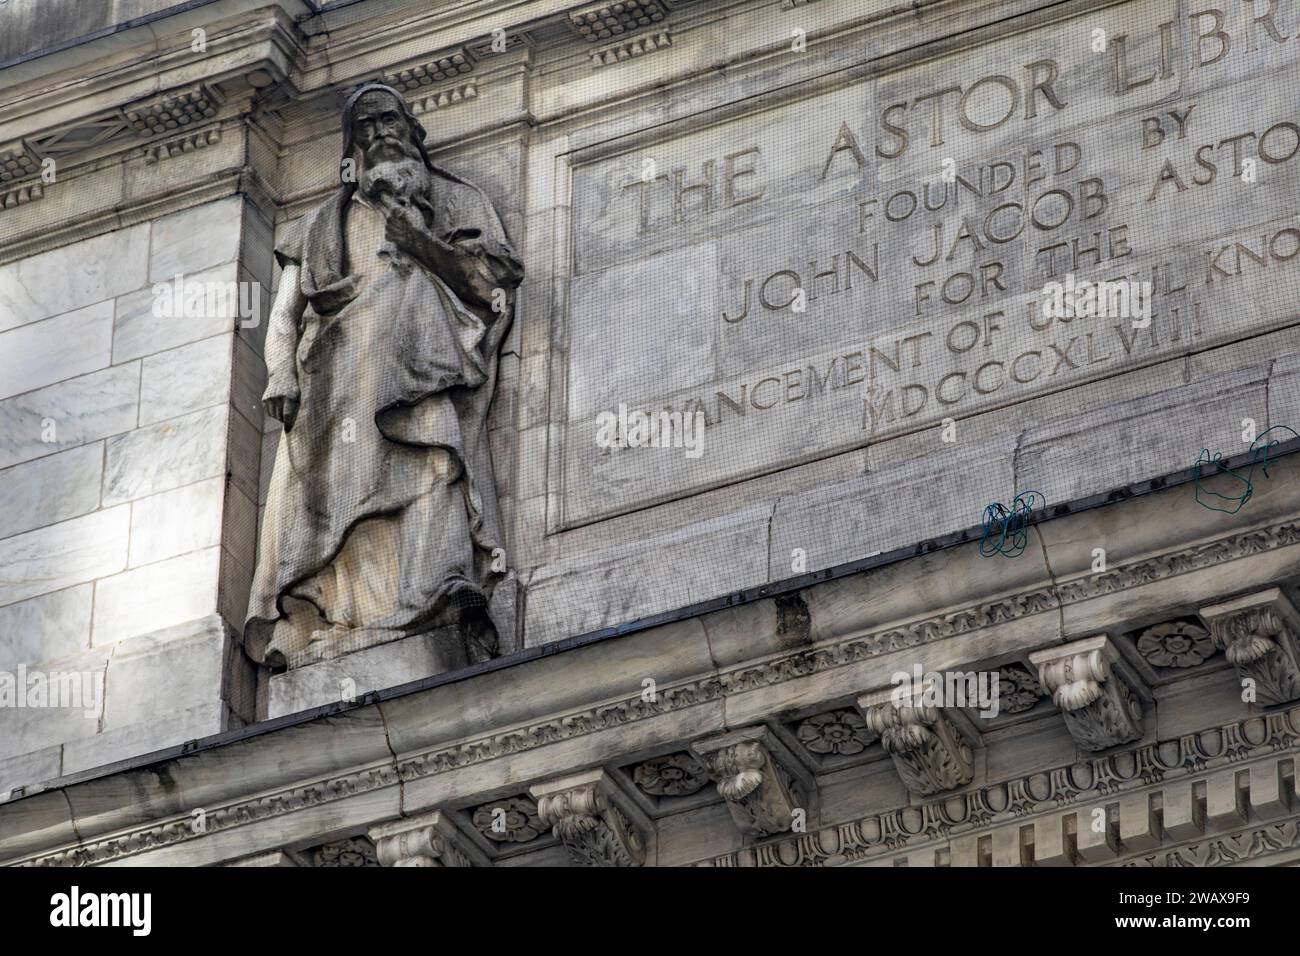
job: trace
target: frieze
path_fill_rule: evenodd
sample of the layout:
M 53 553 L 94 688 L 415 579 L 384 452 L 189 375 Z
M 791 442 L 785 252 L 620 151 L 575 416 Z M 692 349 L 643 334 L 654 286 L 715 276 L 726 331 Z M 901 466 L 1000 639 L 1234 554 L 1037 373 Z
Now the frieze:
M 1163 849 L 1159 852 L 1114 864 L 1123 867 L 1209 867 L 1235 865 L 1264 856 L 1300 846 L 1300 821 L 1286 821 L 1260 826 L 1230 834 L 1208 838 L 1173 849 Z

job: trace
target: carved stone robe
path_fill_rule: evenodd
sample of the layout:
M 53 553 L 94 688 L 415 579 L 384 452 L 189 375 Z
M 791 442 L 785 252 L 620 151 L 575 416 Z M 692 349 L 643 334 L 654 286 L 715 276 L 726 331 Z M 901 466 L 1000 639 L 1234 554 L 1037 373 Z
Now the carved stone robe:
M 308 306 L 297 329 L 269 328 L 266 351 L 269 396 L 296 379 L 300 402 L 296 418 L 281 438 L 269 488 L 246 627 L 246 646 L 255 660 L 293 665 L 411 634 L 453 633 L 459 605 L 488 600 L 499 575 L 492 570 L 493 550 L 503 543 L 487 434 L 487 416 L 497 377 L 498 350 L 509 325 L 514 290 L 523 272 L 492 204 L 479 189 L 434 166 L 434 232 L 474 256 L 469 277 L 442 277 L 384 240 L 384 216 L 353 189 L 343 189 L 291 228 L 275 252 L 281 264 L 297 263 Z M 447 669 L 491 655 L 493 648 L 462 647 L 453 635 L 439 647 Z M 507 308 L 495 313 L 491 306 L 495 289 L 508 291 Z

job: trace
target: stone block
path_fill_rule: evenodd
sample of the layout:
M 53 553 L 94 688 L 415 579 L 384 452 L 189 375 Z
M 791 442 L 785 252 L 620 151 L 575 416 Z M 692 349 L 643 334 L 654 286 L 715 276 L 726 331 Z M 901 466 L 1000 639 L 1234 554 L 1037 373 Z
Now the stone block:
M 118 363 L 164 351 L 234 330 L 238 324 L 238 299 L 225 295 L 204 300 L 203 307 L 193 315 L 173 315 L 159 304 L 159 297 L 152 286 L 121 297 L 117 301 L 113 337 L 113 362 Z M 185 282 L 205 291 L 219 287 L 227 290 L 237 281 L 238 271 L 235 263 L 231 262 L 212 269 L 185 276 Z M 170 297 L 174 279 L 169 276 L 161 293 Z
M 211 614 L 216 610 L 220 548 L 213 547 L 104 578 L 96 583 L 95 608 L 92 635 L 93 646 L 102 646 L 131 637 L 195 620 Z
M 191 275 L 237 259 L 243 219 L 241 197 L 231 197 L 181 211 L 153 222 L 149 269 L 149 282 L 171 282 L 177 274 Z
M 232 336 L 220 335 L 149 356 L 142 360 L 139 425 L 144 426 L 224 403 L 231 392 Z
M 503 461 L 501 467 L 509 473 L 513 471 L 509 486 L 511 496 L 523 500 L 545 493 L 545 483 L 548 428 L 536 427 L 517 434 L 517 454 Z
M 273 227 L 253 203 L 245 202 L 242 211 L 242 240 L 240 250 L 240 260 L 243 267 L 249 270 L 257 281 L 268 291 L 271 287 L 271 276 L 274 259 L 273 253 L 274 243 Z
M 103 713 L 103 729 L 112 730 L 154 719 L 161 713 L 187 710 L 220 702 L 223 684 L 222 673 L 227 651 L 227 632 L 219 617 L 211 615 L 124 641 L 115 649 L 108 666 Z
M 1209 826 L 1219 829 L 1232 829 L 1245 825 L 1248 817 L 1246 791 L 1239 784 L 1236 771 L 1227 770 L 1206 779 L 1206 795 L 1205 818 Z
M 103 464 L 103 445 L 96 442 L 19 465 L 0 471 L 0 539 L 94 511 L 98 506 Z
M 426 638 L 416 637 L 396 641 L 355 652 L 330 660 L 290 670 L 270 677 L 267 718 L 271 719 L 352 698 L 356 699 L 371 691 L 385 689 L 439 673 L 442 659 Z
M 1300 434 L 1300 355 L 1277 356 L 1272 367 L 1269 378 L 1269 392 L 1268 425 L 1286 425 Z M 1287 440 L 1291 437 L 1281 430 L 1277 436 L 1282 440 Z
M 1125 794 L 1121 797 L 1119 809 L 1120 840 L 1125 849 L 1130 851 L 1150 849 L 1159 846 L 1161 835 L 1160 826 L 1153 811 L 1151 793 L 1146 791 Z
M 1086 416 L 1066 419 L 1029 430 L 1024 436 L 1017 459 L 1017 485 L 1042 492 L 1050 505 L 1105 492 L 1137 481 L 1190 468 L 1204 448 L 1227 457 L 1246 451 L 1250 444 L 1241 442 L 1242 419 L 1251 418 L 1262 428 L 1267 419 L 1265 374 L 1255 368 L 1223 375 L 1107 408 Z M 1107 453 L 1105 449 L 1124 449 L 1123 453 Z
M 116 507 L 76 518 L 48 527 L 0 540 L 0 606 L 120 572 L 126 565 L 129 534 L 130 507 Z
M 1162 826 L 1172 839 L 1179 841 L 1189 840 L 1201 835 L 1205 829 L 1205 800 L 1197 795 L 1192 781 L 1179 781 L 1164 786 L 1162 790 Z
M 107 444 L 103 499 L 105 505 L 117 504 L 175 488 L 224 473 L 228 408 L 222 406 L 195 412 L 183 417 L 152 425 L 112 439 Z
M 28 324 L 0 334 L 0 398 L 6 398 L 102 369 L 110 364 L 112 345 L 113 303 L 111 299 L 54 317 Z
M 981 837 L 976 835 L 965 835 L 952 838 L 951 843 L 950 866 L 956 868 L 969 868 L 981 866 L 985 857 L 980 848 Z
M 221 477 L 214 477 L 162 493 L 139 499 L 133 502 L 129 564 L 132 568 L 220 544 L 223 513 L 222 501 L 225 483 Z
M 1073 834 L 1066 834 L 1066 820 L 1071 815 L 1049 814 L 1034 819 L 1034 830 L 1033 861 L 1036 866 L 1074 866 Z
M 1290 791 L 1285 785 L 1285 761 L 1280 762 L 1266 760 L 1251 765 L 1249 769 L 1249 802 L 1250 812 L 1262 819 L 1275 819 L 1286 816 L 1290 812 L 1292 804 Z
M 90 648 L 93 584 L 85 583 L 0 607 L 0 670 L 13 670 L 17 664 L 59 660 Z
M 261 398 L 266 386 L 267 372 L 261 355 L 240 336 L 235 336 L 233 366 L 233 382 L 231 388 L 231 403 L 239 413 L 257 428 L 261 429 L 265 415 Z
M 134 429 L 137 422 L 140 369 L 137 362 L 106 369 L 15 397 L 0 401 L 0 469 Z
M 234 630 L 242 634 L 246 618 L 253 577 L 253 565 L 242 560 L 223 544 L 221 551 L 218 598 L 218 611 Z
M 1016 493 L 1010 456 L 989 455 L 987 449 L 960 455 L 950 462 L 926 461 L 887 469 L 779 501 L 773 512 L 771 542 L 771 579 L 777 580 L 798 574 L 795 558 L 802 555 L 802 571 L 812 571 L 913 544 L 918 540 L 979 526 L 985 506 L 994 501 L 1009 503 Z M 907 502 L 928 501 L 923 521 Z
M 16 667 L 13 672 L 0 672 L 0 680 L 10 686 L 15 696 L 12 704 L 0 707 L 0 759 L 30 753 L 95 734 L 99 728 L 104 706 L 104 676 L 109 654 L 104 651 L 87 651 L 55 663 Z
M 1021 838 L 1021 826 L 1015 823 L 992 830 L 992 866 L 997 867 L 1019 867 L 1026 864 L 1028 855 Z
M 1100 805 L 1082 808 L 1076 811 L 1076 843 L 1078 854 L 1083 860 L 1096 863 L 1115 859 L 1119 850 L 1117 821 L 1111 807 Z
M 142 224 L 112 232 L 46 252 L 0 267 L 0 332 L 122 295 L 146 284 L 149 249 L 150 225 Z
M 538 570 L 528 583 L 526 639 L 530 646 L 649 616 L 764 582 L 767 577 L 768 509 L 752 508 L 696 523 L 673 534 L 604 549 L 567 560 L 556 561 Z M 691 555 L 690 572 L 683 573 L 683 554 Z
M 257 524 L 258 516 L 257 505 L 238 487 L 232 484 L 227 488 L 221 518 L 220 542 L 231 555 L 249 568 L 255 566 L 257 542 Z
M 62 746 L 56 745 L 39 750 L 9 758 L 0 759 L 0 801 L 5 800 L 5 795 L 17 788 L 28 788 L 35 784 L 53 780 L 59 776 L 62 762 Z
M 262 433 L 252 423 L 236 410 L 228 407 L 229 417 L 228 446 L 226 450 L 226 467 L 231 483 L 251 500 L 259 494 L 262 451 Z
M 68 775 L 140 756 L 220 733 L 225 729 L 225 704 L 215 703 L 160 715 L 156 714 L 145 721 L 70 741 L 64 746 L 63 773 Z

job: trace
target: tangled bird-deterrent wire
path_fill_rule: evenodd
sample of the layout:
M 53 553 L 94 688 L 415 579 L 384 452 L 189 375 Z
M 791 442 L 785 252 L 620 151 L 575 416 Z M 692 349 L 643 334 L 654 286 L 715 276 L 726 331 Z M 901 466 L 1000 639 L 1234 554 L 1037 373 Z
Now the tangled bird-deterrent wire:
M 1205 508 L 1231 514 L 1237 513 L 1250 499 L 1254 492 L 1254 479 L 1256 468 L 1267 478 L 1272 449 L 1282 442 L 1282 438 L 1264 439 L 1271 433 L 1289 432 L 1290 439 L 1300 438 L 1294 430 L 1284 425 L 1276 425 L 1267 429 L 1258 436 L 1250 447 L 1251 460 L 1248 467 L 1233 470 L 1224 465 L 1220 452 L 1210 456 L 1208 449 L 1203 448 L 1194 467 L 1196 501 Z M 1212 476 L 1224 475 L 1231 478 L 1233 487 L 1240 492 L 1234 495 L 1225 495 L 1205 487 L 1202 483 L 1205 477 L 1204 470 L 1206 465 L 1214 465 Z
M 980 554 L 987 557 L 999 553 L 1009 557 L 1019 556 L 1026 549 L 1028 542 L 1028 531 L 1035 507 L 1041 507 L 1045 499 L 1037 491 L 1025 491 L 1016 495 L 1009 509 L 1000 502 L 993 502 L 985 508 L 983 520 L 983 532 L 980 544 Z

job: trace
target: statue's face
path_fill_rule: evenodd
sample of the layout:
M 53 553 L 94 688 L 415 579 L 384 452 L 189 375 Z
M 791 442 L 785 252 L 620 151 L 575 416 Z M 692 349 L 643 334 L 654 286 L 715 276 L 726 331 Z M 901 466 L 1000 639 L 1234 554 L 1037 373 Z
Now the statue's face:
M 386 160 L 396 160 L 419 154 L 411 140 L 411 127 L 406 119 L 402 108 L 392 95 L 379 91 L 372 91 L 364 94 L 355 105 L 352 120 L 353 139 L 368 164 Z

